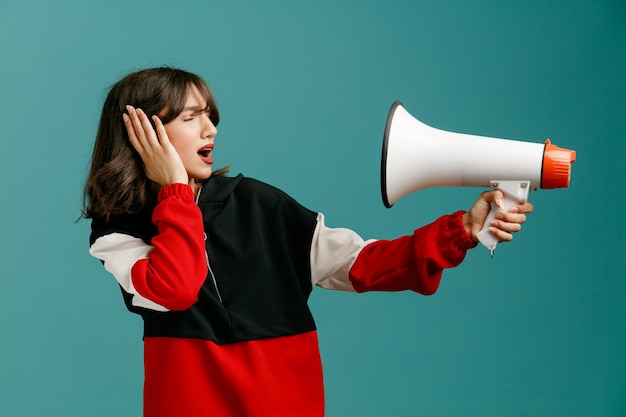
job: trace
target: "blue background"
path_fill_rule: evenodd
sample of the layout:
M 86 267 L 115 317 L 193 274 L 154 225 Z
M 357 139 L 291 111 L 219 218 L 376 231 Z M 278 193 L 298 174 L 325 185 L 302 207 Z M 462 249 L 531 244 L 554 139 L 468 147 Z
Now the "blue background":
M 139 416 L 141 411 L 142 351 L 140 318 L 127 313 L 115 282 L 87 252 L 89 222 L 79 221 L 81 194 L 103 99 L 110 86 L 129 71 L 160 65 L 179 66 L 202 75 L 214 89 L 222 114 L 216 150 L 217 163 L 281 187 L 311 209 L 325 212 L 329 225 L 353 228 L 366 238 L 394 238 L 447 212 L 469 208 L 482 189 L 454 187 L 419 191 L 386 210 L 379 195 L 379 168 L 382 133 L 389 105 L 396 99 L 424 123 L 451 131 L 539 142 L 548 137 L 557 145 L 578 151 L 570 188 L 530 193 L 536 209 L 512 243 L 499 246 L 494 261 L 483 247 L 471 251 L 462 266 L 446 272 L 439 292 L 430 298 L 408 293 L 358 295 L 315 290 L 310 303 L 318 322 L 325 371 L 328 416 L 626 416 L 626 257 L 624 245 L 626 96 L 626 4 L 622 0 L 432 1 L 175 1 L 171 2 L 0 0 L 0 415 L 5 417 L 48 416 Z

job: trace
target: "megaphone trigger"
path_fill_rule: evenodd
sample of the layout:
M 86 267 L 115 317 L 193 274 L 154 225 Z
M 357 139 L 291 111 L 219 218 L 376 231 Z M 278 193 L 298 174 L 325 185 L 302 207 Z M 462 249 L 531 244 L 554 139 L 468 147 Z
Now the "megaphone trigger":
M 504 196 L 502 207 L 498 207 L 495 202 L 491 202 L 491 209 L 485 221 L 481 230 L 477 235 L 479 242 L 489 249 L 491 257 L 493 258 L 495 249 L 500 240 L 495 236 L 489 232 L 489 226 L 492 220 L 494 220 L 498 212 L 508 212 L 513 205 L 529 201 L 528 200 L 530 189 L 530 181 L 521 181 L 500 180 L 496 181 L 491 181 L 491 187 L 502 192 Z

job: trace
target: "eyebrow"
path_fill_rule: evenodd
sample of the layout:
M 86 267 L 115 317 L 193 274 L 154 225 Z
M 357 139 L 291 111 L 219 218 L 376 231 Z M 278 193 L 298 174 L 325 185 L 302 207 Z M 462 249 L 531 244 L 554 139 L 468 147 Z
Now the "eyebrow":
M 188 106 L 184 107 L 181 111 L 181 114 L 185 112 L 189 112 L 189 111 L 195 114 L 197 114 L 210 111 L 210 109 L 209 105 L 207 105 L 203 107 L 201 106 Z
M 208 104 L 207 106 L 188 106 L 183 108 L 182 111 L 204 111 L 209 109 L 209 108 Z

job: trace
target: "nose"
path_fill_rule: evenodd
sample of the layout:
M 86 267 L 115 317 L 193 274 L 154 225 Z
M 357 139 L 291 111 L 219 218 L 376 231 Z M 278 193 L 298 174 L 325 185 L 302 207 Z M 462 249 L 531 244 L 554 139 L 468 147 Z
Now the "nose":
M 207 113 L 203 116 L 202 137 L 205 138 L 214 138 L 217 133 L 217 129 L 216 127 L 210 119 L 210 118 Z

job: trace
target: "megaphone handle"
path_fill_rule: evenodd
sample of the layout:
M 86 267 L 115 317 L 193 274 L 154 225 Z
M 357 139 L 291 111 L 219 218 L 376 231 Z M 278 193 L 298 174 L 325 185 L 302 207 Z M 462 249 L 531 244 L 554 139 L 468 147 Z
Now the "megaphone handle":
M 502 191 L 504 195 L 503 204 L 502 208 L 498 207 L 493 201 L 491 204 L 491 209 L 485 221 L 481 230 L 477 235 L 480 243 L 490 250 L 491 257 L 493 258 L 495 249 L 500 240 L 488 231 L 489 225 L 499 211 L 508 212 L 513 205 L 527 201 L 530 190 L 530 181 L 492 180 L 491 183 L 492 188 Z

